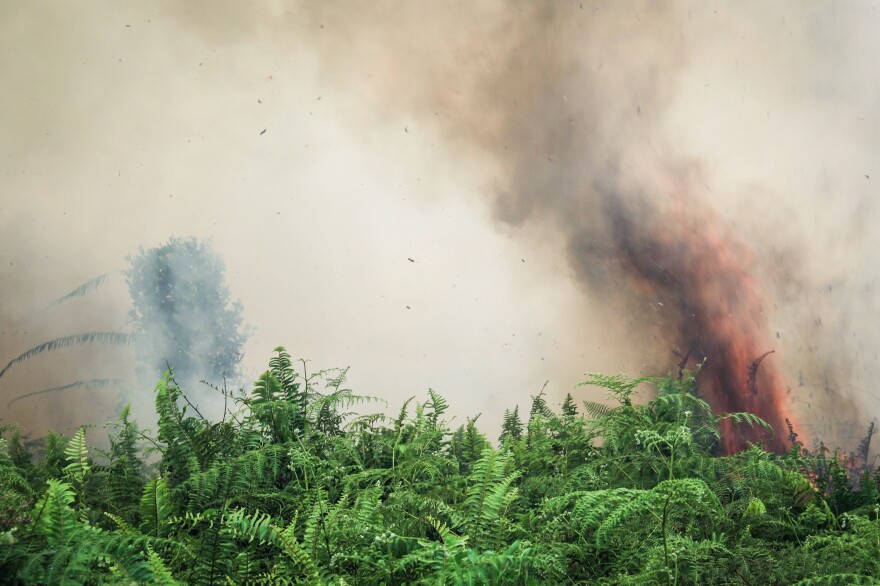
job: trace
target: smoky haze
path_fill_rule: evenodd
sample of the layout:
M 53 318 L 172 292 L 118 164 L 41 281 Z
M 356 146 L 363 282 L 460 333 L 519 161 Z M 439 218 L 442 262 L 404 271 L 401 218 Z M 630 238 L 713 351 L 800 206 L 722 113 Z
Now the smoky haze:
M 130 303 L 120 283 L 46 312 L 43 305 L 97 274 L 125 267 L 124 256 L 176 236 L 207 238 L 226 261 L 228 285 L 255 331 L 246 348 L 245 369 L 255 376 L 278 343 L 319 367 L 351 365 L 351 386 L 396 404 L 431 387 L 448 397 L 460 416 L 482 411 L 487 427 L 497 426 L 503 410 L 537 392 L 546 378 L 557 402 L 588 371 L 664 374 L 691 350 L 691 366 L 705 357 L 712 401 L 722 409 L 753 408 L 778 426 L 789 415 L 805 437 L 854 445 L 880 404 L 872 385 L 877 373 L 875 196 L 878 124 L 876 11 L 870 2 L 533 2 L 353 3 L 89 3 L 76 6 L 0 2 L 2 106 L 2 322 L 1 359 L 58 334 L 120 327 Z M 39 357 L 0 378 L 0 392 L 6 400 L 28 390 L 127 371 L 125 359 L 91 348 Z M 107 390 L 78 391 L 16 402 L 3 415 L 36 428 L 67 426 L 111 415 L 120 398 Z M 746 389 L 745 368 L 771 349 L 760 370 L 758 395 Z M 145 411 L 153 397 L 149 388 L 127 389 Z

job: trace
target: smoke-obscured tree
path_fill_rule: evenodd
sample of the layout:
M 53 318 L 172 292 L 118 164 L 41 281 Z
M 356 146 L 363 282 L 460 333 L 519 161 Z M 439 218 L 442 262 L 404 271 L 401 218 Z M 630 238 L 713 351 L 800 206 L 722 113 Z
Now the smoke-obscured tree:
M 230 300 L 230 293 L 225 281 L 225 265 L 208 243 L 192 238 L 171 238 L 167 243 L 150 249 L 140 249 L 137 255 L 128 257 L 130 264 L 126 277 L 132 301 L 131 317 L 136 354 L 146 376 L 157 379 L 170 364 L 180 385 L 190 385 L 201 379 L 216 381 L 237 376 L 243 346 L 249 334 L 243 323 L 241 302 Z

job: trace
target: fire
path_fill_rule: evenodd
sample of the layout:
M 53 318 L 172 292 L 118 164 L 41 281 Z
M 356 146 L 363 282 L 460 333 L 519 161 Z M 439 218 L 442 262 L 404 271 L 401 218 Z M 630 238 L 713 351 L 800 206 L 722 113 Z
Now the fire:
M 696 363 L 705 362 L 700 373 L 700 392 L 717 413 L 748 411 L 757 415 L 773 426 L 773 437 L 760 430 L 726 425 L 722 430 L 722 449 L 729 454 L 742 450 L 751 442 L 762 441 L 776 451 L 785 450 L 786 418 L 791 419 L 786 403 L 786 383 L 783 375 L 773 360 L 762 361 L 772 349 L 758 284 L 752 273 L 754 258 L 746 245 L 738 239 L 706 201 L 694 195 L 693 174 L 687 172 L 662 176 L 659 193 L 644 196 L 638 215 L 611 196 L 605 200 L 615 219 L 614 236 L 617 262 L 634 281 L 641 294 L 659 301 L 666 327 L 674 334 L 675 341 Z

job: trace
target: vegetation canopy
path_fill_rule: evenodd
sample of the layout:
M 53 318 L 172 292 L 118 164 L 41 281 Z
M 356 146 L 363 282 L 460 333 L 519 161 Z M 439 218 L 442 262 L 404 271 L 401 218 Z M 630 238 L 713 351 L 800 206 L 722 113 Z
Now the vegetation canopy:
M 732 456 L 718 456 L 719 425 L 764 428 L 766 423 L 747 413 L 715 414 L 700 396 L 695 374 L 685 372 L 677 379 L 590 375 L 585 383 L 608 391 L 610 402 L 577 404 L 569 394 L 557 413 L 542 392 L 533 397 L 530 410 L 508 409 L 497 445 L 477 429 L 477 415 L 452 429 L 446 400 L 432 389 L 422 400 L 408 399 L 395 417 L 356 414 L 354 406 L 371 401 L 346 387 L 344 369 L 310 373 L 280 346 L 248 394 L 224 394 L 224 412 L 218 422 L 190 412 L 184 389 L 168 371 L 155 386 L 156 432 L 142 431 L 123 408 L 106 452 L 88 448 L 93 430 L 83 426 L 70 439 L 54 433 L 37 442 L 26 441 L 17 427 L 5 426 L 0 444 L 0 584 L 449 584 L 567 584 L 764 585 L 875 584 L 880 573 L 880 476 L 867 462 L 867 437 L 862 455 L 805 451 L 791 428 L 787 453 L 769 453 L 759 444 Z M 636 401 L 639 389 L 652 388 L 649 400 Z

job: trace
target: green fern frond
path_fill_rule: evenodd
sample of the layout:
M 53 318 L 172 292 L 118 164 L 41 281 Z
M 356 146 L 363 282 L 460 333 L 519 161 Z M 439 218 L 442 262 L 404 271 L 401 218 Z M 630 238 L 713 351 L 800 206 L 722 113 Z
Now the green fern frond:
M 85 426 L 79 428 L 76 434 L 68 443 L 64 451 L 68 462 L 64 469 L 65 476 L 74 480 L 77 485 L 81 485 L 86 475 L 91 468 L 88 457 L 88 450 L 85 439 Z
M 395 433 L 399 432 L 402 428 L 408 416 L 408 409 L 411 402 L 415 400 L 416 396 L 411 396 L 404 401 L 400 410 L 397 417 L 394 422 L 394 429 Z
M 798 582 L 793 586 L 874 586 L 880 584 L 880 579 L 871 576 L 849 573 L 838 573 L 808 578 Z
M 609 416 L 613 409 L 614 408 L 606 404 L 592 401 L 584 401 L 583 403 L 588 416 L 594 419 L 597 419 Z
M 630 378 L 622 374 L 612 375 L 606 375 L 599 373 L 587 373 L 588 380 L 578 383 L 577 387 L 586 386 L 595 386 L 608 390 L 609 394 L 622 401 L 628 400 L 634 392 L 637 387 L 647 383 L 659 384 L 663 379 L 656 377 L 644 377 Z
M 245 537 L 250 541 L 257 540 L 258 544 L 271 543 L 275 543 L 277 538 L 277 533 L 273 524 L 273 519 L 270 514 L 257 510 L 250 514 L 244 509 L 238 509 L 229 514 L 224 518 L 224 522 L 232 529 L 235 534 Z
M 269 362 L 270 370 L 279 382 L 284 395 L 284 399 L 288 401 L 298 401 L 304 393 L 299 393 L 300 385 L 297 381 L 299 375 L 293 367 L 290 355 L 283 346 L 279 346 L 274 349 L 276 356 L 272 357 Z
M 549 381 L 547 381 L 541 391 L 536 395 L 532 397 L 532 402 L 529 419 L 531 423 L 534 419 L 538 417 L 548 418 L 546 419 L 552 418 L 554 414 L 547 403 L 545 396 L 545 390 Z
M 141 524 L 140 529 L 142 533 L 160 537 L 166 534 L 166 524 L 173 512 L 170 492 L 164 478 L 154 478 L 148 482 L 144 488 L 140 502 Z
M 278 542 L 283 552 L 293 561 L 298 565 L 305 575 L 303 577 L 307 584 L 319 586 L 323 584 L 320 574 L 313 558 L 309 556 L 299 543 L 295 535 L 295 523 L 291 522 L 286 528 L 282 530 L 276 526 L 274 528 L 278 536 Z
M 638 492 L 627 502 L 622 503 L 603 520 L 596 531 L 596 542 L 598 547 L 607 548 L 623 533 L 618 529 L 626 524 L 649 529 L 653 532 L 660 531 L 665 528 L 667 532 L 675 528 L 686 528 L 698 518 L 703 522 L 714 522 L 721 514 L 721 506 L 716 496 L 704 481 L 696 479 L 665 480 L 651 490 Z
M 199 440 L 199 423 L 185 417 L 178 406 L 177 402 L 182 393 L 173 381 L 173 375 L 172 371 L 167 371 L 156 385 L 156 411 L 158 416 L 159 440 L 165 443 L 168 447 L 165 456 L 165 466 L 173 468 L 175 473 L 184 476 L 201 469 L 205 463 L 204 452 L 207 447 L 204 442 Z
M 146 564 L 150 571 L 152 579 L 151 584 L 158 586 L 176 586 L 180 583 L 174 577 L 171 571 L 168 569 L 163 560 L 149 545 L 146 546 L 147 556 Z
M 119 529 L 125 532 L 135 532 L 136 530 L 123 519 L 119 516 L 114 514 L 107 511 L 103 511 L 103 515 L 113 521 Z
M 754 414 L 746 412 L 738 412 L 734 413 L 728 413 L 719 415 L 719 420 L 729 420 L 737 424 L 742 424 L 744 423 L 752 427 L 761 427 L 765 429 L 772 430 L 772 426 L 767 422 Z
M 433 528 L 440 537 L 444 545 L 444 549 L 450 552 L 457 550 L 461 550 L 465 548 L 469 538 L 465 535 L 458 535 L 454 532 L 444 523 L 429 515 L 426 520 L 430 523 Z
M 254 384 L 254 387 L 251 392 L 252 396 L 251 403 L 251 408 L 265 404 L 270 405 L 278 399 L 281 391 L 281 384 L 271 371 L 265 371 Z
M 436 426 L 438 424 L 439 418 L 449 407 L 449 405 L 445 398 L 432 389 L 427 390 L 430 398 L 426 405 L 430 411 L 429 420 L 432 426 Z
M 76 518 L 75 512 L 71 506 L 75 499 L 75 492 L 67 482 L 50 478 L 47 482 L 47 490 L 34 506 L 31 516 L 34 520 L 31 532 L 45 536 L 50 544 L 62 543 L 76 530 L 79 524 Z
M 506 472 L 509 455 L 489 447 L 484 450 L 481 458 L 474 464 L 472 472 L 468 479 L 468 485 L 466 496 L 456 517 L 457 525 L 461 526 L 474 538 L 481 536 L 497 526 L 506 513 L 506 509 L 518 496 L 517 490 L 510 485 L 520 476 L 520 471 Z

